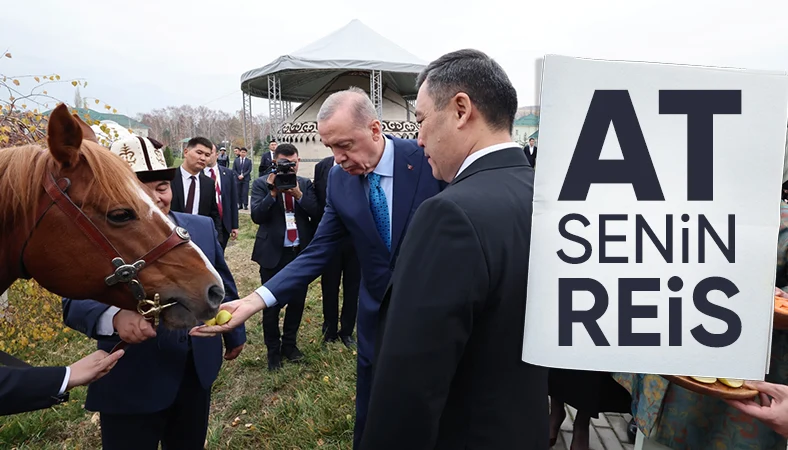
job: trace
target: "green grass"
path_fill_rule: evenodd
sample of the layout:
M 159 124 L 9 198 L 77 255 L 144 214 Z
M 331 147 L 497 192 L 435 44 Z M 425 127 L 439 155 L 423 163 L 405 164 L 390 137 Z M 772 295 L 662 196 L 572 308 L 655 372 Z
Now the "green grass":
M 268 373 L 260 312 L 247 322 L 247 344 L 239 358 L 224 364 L 213 388 L 207 449 L 351 449 L 355 406 L 355 351 L 350 351 L 341 344 L 331 344 L 325 349 L 321 348 L 322 301 L 319 279 L 310 286 L 298 339 L 299 347 L 305 355 L 305 360 L 297 365 L 283 360 L 283 369 L 277 373 Z M 83 409 L 86 387 L 72 389 L 70 402 L 49 409 L 0 418 L 0 448 L 35 449 L 97 449 L 101 447 L 98 416 Z M 240 214 L 239 238 L 228 245 L 226 257 L 242 297 L 260 285 L 258 266 L 250 258 L 257 226 L 252 223 L 248 214 Z M 68 364 L 93 351 L 95 343 L 72 330 L 68 341 L 39 345 L 29 363 L 36 365 L 59 365 Z M 234 418 L 240 419 L 233 427 Z

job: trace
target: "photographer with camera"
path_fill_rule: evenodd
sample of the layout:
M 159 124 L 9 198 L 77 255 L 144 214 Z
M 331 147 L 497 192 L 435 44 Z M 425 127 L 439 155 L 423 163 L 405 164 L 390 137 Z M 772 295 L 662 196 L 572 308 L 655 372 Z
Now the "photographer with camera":
M 266 282 L 293 260 L 311 241 L 321 214 L 313 184 L 309 179 L 297 176 L 299 159 L 297 148 L 291 144 L 283 144 L 276 147 L 270 173 L 266 176 L 257 178 L 253 183 L 251 201 L 251 218 L 259 226 L 251 259 L 259 264 L 262 284 Z M 265 343 L 268 349 L 268 370 L 280 369 L 282 356 L 291 361 L 301 360 L 303 355 L 296 346 L 297 331 L 300 326 L 308 285 L 293 300 L 287 304 L 282 334 L 279 329 L 279 313 L 282 307 L 276 306 L 264 310 L 262 323 Z

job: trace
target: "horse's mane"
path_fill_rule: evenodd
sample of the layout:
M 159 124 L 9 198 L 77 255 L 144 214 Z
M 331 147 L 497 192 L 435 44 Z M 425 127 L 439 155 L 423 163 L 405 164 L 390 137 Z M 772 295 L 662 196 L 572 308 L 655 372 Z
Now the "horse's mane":
M 28 229 L 32 227 L 40 197 L 44 195 L 42 183 L 47 170 L 52 170 L 56 179 L 53 157 L 49 151 L 36 144 L 0 149 L 0 230 L 7 229 L 18 221 L 22 221 Z M 83 142 L 80 151 L 80 164 L 87 163 L 92 174 L 85 198 L 106 198 L 109 202 L 122 204 L 139 214 L 145 203 L 126 180 L 133 181 L 135 186 L 138 180 L 128 164 L 105 148 L 98 145 Z

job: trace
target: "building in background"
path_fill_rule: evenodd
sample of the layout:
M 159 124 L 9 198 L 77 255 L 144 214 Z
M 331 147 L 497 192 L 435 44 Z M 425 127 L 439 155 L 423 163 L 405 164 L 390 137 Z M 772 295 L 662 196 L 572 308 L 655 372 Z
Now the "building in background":
M 513 127 L 513 139 L 521 145 L 526 145 L 528 141 L 531 137 L 538 138 L 539 120 L 539 116 L 534 114 L 528 114 L 515 120 Z

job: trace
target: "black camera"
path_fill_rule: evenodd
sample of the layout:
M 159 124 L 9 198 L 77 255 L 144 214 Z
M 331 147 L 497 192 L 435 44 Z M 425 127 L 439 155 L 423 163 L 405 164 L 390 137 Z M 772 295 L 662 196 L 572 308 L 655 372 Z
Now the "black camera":
M 276 174 L 274 184 L 277 190 L 281 191 L 290 189 L 297 186 L 297 176 L 295 170 L 296 162 L 295 162 L 282 158 L 272 163 L 271 169 L 271 173 Z

